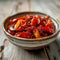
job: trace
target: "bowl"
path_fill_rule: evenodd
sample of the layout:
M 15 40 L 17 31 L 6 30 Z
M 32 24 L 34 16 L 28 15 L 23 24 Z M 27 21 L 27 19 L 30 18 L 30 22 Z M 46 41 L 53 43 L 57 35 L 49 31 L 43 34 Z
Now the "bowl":
M 42 16 L 46 16 L 47 14 L 40 12 L 20 12 L 22 13 L 18 13 L 14 15 L 8 17 L 4 20 L 3 25 L 3 30 L 5 34 L 9 39 L 8 40 L 13 44 L 17 46 L 21 47 L 25 49 L 31 50 L 34 49 L 38 49 L 48 45 L 49 44 L 56 40 L 57 35 L 58 37 L 59 29 L 59 25 L 58 21 L 50 16 L 50 17 L 52 20 L 54 24 L 55 28 L 55 33 L 51 35 L 46 37 L 40 38 L 34 39 L 36 38 L 32 39 L 22 38 L 18 38 L 9 34 L 7 31 L 7 27 L 9 23 L 9 20 L 11 20 L 15 18 L 19 17 L 30 14 L 35 15 L 37 14 Z

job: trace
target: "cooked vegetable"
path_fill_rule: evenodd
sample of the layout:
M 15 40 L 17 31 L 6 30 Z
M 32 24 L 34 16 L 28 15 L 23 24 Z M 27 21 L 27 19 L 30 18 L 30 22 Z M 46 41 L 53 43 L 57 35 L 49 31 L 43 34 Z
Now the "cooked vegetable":
M 36 30 L 33 30 L 33 33 L 36 38 L 40 38 L 41 37 L 39 32 L 38 29 L 34 29 Z
M 51 35 L 52 34 L 55 32 L 54 25 L 53 21 L 51 20 L 50 16 L 46 15 L 46 16 L 37 15 L 33 15 L 29 14 L 31 15 L 27 15 L 17 18 L 13 18 L 15 19 L 10 20 L 8 27 L 8 31 L 10 34 L 20 38 L 22 37 L 23 38 L 40 38 Z
M 18 20 L 15 25 L 14 28 L 15 29 L 17 29 L 21 24 L 21 20 Z

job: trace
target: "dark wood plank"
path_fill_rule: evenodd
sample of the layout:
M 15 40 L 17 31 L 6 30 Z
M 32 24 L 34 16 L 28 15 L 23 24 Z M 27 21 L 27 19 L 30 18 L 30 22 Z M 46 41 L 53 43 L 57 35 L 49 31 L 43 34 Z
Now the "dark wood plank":
M 54 59 L 59 60 L 60 60 L 60 57 L 58 45 L 54 42 L 55 43 L 51 43 L 49 46 L 50 48 L 50 52 L 54 58 Z
M 13 60 L 15 60 L 13 59 L 18 60 L 18 59 L 25 60 L 48 60 L 47 55 L 46 57 L 45 53 L 43 49 L 37 50 L 28 51 L 17 47 L 15 47 L 15 51 L 12 56 L 14 57 L 10 59 Z M 15 52 L 16 55 L 14 55 Z M 19 53 L 19 51 L 20 51 L 20 52 Z

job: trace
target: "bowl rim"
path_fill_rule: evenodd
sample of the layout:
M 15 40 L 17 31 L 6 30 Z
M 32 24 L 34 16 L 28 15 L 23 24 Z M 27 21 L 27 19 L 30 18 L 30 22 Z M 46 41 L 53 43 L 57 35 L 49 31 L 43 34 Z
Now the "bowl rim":
M 44 41 L 48 39 L 52 38 L 57 35 L 58 35 L 59 31 L 59 29 L 54 33 L 51 35 L 41 38 L 36 38 L 38 39 L 34 38 L 32 39 L 28 38 L 30 39 L 26 38 L 22 38 L 14 36 L 8 33 L 4 27 L 4 24 L 7 19 L 19 14 L 28 13 L 37 13 L 38 14 L 39 13 L 44 15 L 48 15 L 48 14 L 42 12 L 30 11 L 26 11 L 24 12 L 20 12 L 13 15 L 7 17 L 3 22 L 3 31 L 9 36 L 18 40 L 27 41 Z M 54 18 L 49 15 L 53 20 L 57 23 L 58 27 L 59 27 L 59 25 L 55 18 Z

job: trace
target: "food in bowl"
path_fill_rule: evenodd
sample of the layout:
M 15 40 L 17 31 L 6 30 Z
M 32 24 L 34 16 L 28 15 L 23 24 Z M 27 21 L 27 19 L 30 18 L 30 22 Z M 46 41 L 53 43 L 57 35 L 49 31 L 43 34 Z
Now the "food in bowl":
M 30 14 L 17 18 L 15 18 L 9 21 L 8 30 L 9 34 L 10 34 L 17 37 L 22 38 L 40 38 L 45 37 L 51 35 L 55 32 L 54 24 L 52 20 L 51 21 L 50 16 L 46 15 L 47 16 L 35 15 L 31 15 Z

